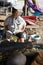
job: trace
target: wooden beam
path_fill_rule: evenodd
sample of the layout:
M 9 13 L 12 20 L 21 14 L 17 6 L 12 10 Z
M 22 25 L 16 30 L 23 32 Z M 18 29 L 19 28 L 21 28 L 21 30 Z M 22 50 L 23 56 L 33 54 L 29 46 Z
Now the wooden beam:
M 26 1 L 28 0 L 24 0 L 25 12 L 25 17 L 27 14 L 27 6 Z

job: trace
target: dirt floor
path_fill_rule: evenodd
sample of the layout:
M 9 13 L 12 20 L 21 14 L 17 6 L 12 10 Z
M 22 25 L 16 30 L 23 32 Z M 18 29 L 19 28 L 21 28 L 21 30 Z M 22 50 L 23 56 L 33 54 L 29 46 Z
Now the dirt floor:
M 38 26 L 39 24 L 39 28 L 35 31 L 41 36 L 41 40 L 40 38 L 39 43 L 43 43 L 43 21 L 39 21 L 39 19 L 36 23 Z

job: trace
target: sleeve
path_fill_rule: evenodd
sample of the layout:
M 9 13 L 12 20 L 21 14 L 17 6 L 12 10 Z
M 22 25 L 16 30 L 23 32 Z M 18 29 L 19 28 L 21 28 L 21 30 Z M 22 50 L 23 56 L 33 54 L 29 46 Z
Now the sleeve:
M 24 25 L 22 26 L 26 26 L 26 24 L 25 20 L 21 17 L 19 15 L 18 20 L 19 21 Z
M 21 16 L 21 21 L 23 24 L 23 26 L 26 26 L 26 22 Z
M 24 19 L 23 20 L 23 25 L 26 26 L 26 23 Z
M 5 20 L 4 25 L 7 26 L 9 25 L 10 18 L 9 17 Z

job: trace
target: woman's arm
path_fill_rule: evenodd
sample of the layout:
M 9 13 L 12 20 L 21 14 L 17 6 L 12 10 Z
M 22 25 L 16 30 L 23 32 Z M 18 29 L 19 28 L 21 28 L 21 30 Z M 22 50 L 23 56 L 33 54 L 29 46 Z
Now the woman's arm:
M 5 33 L 8 29 L 9 30 L 8 28 L 9 24 L 9 18 L 7 18 L 4 22 L 4 27 Z
M 26 27 L 27 26 L 23 26 L 21 30 L 24 31 Z

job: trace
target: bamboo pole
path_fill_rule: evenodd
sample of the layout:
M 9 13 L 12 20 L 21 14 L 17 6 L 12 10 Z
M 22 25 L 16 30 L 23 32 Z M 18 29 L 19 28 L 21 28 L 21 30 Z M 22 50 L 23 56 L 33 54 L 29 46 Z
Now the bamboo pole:
M 25 17 L 27 14 L 27 6 L 26 1 L 28 0 L 24 0 L 25 12 L 24 10 L 25 13 Z

